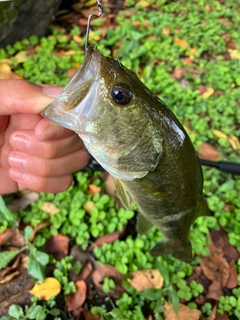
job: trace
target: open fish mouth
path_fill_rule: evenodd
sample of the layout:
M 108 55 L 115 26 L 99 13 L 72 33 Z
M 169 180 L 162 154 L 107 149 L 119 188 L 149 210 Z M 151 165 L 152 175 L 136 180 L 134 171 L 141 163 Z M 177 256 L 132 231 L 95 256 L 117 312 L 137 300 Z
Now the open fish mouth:
M 96 46 L 89 46 L 84 59 L 80 68 L 68 84 L 59 95 L 55 98 L 53 102 L 44 109 L 41 113 L 42 115 L 64 127 L 79 133 L 83 131 L 83 123 L 91 118 L 93 121 L 95 103 L 98 93 L 100 84 L 99 75 L 101 60 L 102 56 L 100 52 L 96 50 Z

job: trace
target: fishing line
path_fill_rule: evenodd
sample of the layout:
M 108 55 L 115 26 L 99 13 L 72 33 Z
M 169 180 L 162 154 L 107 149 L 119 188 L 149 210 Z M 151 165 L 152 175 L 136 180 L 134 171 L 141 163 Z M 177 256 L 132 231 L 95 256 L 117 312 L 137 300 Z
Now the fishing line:
M 88 42 L 89 38 L 90 26 L 91 19 L 94 17 L 96 17 L 96 18 L 101 16 L 102 14 L 102 8 L 101 1 L 99 0 L 97 0 L 98 12 L 98 14 L 93 14 L 89 15 L 88 19 L 86 32 L 86 36 L 85 51 L 89 50 L 88 49 Z

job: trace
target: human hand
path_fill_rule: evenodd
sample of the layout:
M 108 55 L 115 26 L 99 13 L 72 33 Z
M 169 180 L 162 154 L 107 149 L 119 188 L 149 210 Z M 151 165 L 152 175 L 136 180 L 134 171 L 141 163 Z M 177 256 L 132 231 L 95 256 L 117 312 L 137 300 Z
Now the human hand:
M 39 112 L 50 103 L 56 95 L 60 93 L 61 88 L 45 86 L 40 86 L 21 80 L 0 80 L 0 95 L 1 99 L 0 106 L 0 194 L 5 194 L 19 191 L 28 188 L 36 191 L 54 193 L 63 191 L 70 187 L 72 182 L 72 177 L 71 173 L 80 170 L 87 164 L 88 154 L 84 148 L 83 143 L 79 137 L 72 131 L 66 129 L 40 116 Z

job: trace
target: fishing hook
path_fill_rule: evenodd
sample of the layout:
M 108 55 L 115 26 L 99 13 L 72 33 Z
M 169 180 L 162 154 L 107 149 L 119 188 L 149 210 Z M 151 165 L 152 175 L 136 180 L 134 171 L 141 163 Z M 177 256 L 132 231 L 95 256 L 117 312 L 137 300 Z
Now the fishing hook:
M 90 28 L 90 24 L 92 17 L 100 17 L 102 14 L 102 9 L 101 0 L 97 0 L 98 12 L 98 14 L 93 14 L 89 15 L 87 25 L 86 36 L 85 51 L 89 50 L 88 49 L 88 44 L 89 34 Z

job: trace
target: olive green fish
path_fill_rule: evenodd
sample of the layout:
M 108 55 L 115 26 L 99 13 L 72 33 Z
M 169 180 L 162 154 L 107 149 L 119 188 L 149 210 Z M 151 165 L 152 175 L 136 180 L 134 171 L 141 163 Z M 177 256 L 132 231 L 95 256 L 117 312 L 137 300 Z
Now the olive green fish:
M 191 245 L 188 237 L 190 227 L 196 218 L 209 212 L 202 193 L 203 181 L 201 166 L 191 141 L 183 127 L 167 106 L 144 85 L 134 73 L 123 66 L 120 62 L 113 59 L 104 57 L 92 44 L 86 52 L 85 58 L 79 70 L 62 92 L 42 113 L 46 117 L 69 129 L 73 130 L 81 137 L 86 147 L 96 160 L 115 178 L 117 194 L 127 209 L 132 198 L 138 206 L 139 212 L 137 227 L 140 234 L 147 232 L 152 226 L 156 226 L 163 233 L 163 240 L 157 244 L 151 251 L 152 256 L 157 256 L 170 253 L 178 259 L 188 262 L 192 259 Z

